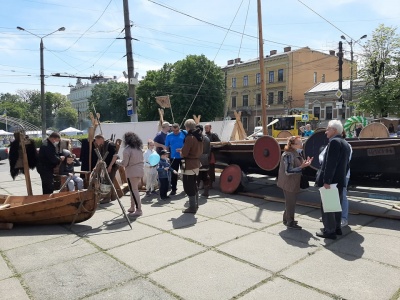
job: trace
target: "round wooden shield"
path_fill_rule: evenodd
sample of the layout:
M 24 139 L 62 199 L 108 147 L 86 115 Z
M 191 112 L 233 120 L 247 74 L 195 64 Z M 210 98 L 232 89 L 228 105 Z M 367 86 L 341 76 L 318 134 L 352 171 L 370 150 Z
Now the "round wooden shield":
M 387 128 L 384 124 L 376 122 L 375 122 L 368 125 L 362 129 L 359 135 L 359 138 L 389 138 L 390 136 Z
M 281 154 L 281 149 L 279 143 L 272 137 L 268 136 L 264 136 L 256 140 L 254 145 L 253 152 L 253 157 L 257 165 L 262 169 L 267 171 L 271 171 L 275 169 L 279 165 Z
M 236 192 L 237 191 L 242 191 L 247 183 L 248 183 L 246 175 L 242 172 L 241 168 L 237 165 L 234 164 L 230 165 L 224 169 L 220 176 L 220 190 L 224 193 L 231 194 Z
M 280 132 L 279 133 L 277 136 L 277 138 L 287 138 L 292 136 L 291 132 L 286 130 L 284 130 Z
M 325 131 L 321 130 L 322 131 L 317 131 L 308 138 L 305 143 L 303 147 L 303 152 L 304 150 L 305 157 L 314 157 L 313 162 L 312 160 L 311 167 L 314 169 L 319 169 L 320 165 L 318 157 L 320 153 L 325 147 L 328 143 L 329 141 L 327 137 L 326 136 Z

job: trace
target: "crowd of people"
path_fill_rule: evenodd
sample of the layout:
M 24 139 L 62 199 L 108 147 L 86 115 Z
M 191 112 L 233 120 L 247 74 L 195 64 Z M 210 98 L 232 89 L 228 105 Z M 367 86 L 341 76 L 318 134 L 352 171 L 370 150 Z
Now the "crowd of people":
M 113 141 L 107 140 L 100 134 L 95 136 L 93 141 L 87 141 L 92 144 L 91 167 L 84 167 L 91 171 L 95 167 L 98 160 L 95 149 L 97 149 L 106 166 L 107 172 L 111 181 L 113 181 L 119 166 L 124 168 L 130 192 L 131 203 L 128 211 L 130 216 L 138 217 L 143 214 L 139 189 L 143 179 L 146 183 L 146 192 L 145 197 L 155 195 L 162 201 L 167 201 L 177 194 L 178 190 L 177 184 L 179 173 L 181 173 L 184 192 L 188 196 L 189 207 L 182 212 L 195 214 L 198 208 L 199 190 L 199 183 L 203 183 L 204 191 L 201 196 L 208 197 L 210 189 L 215 178 L 215 161 L 211 161 L 210 140 L 219 141 L 219 136 L 211 131 L 211 124 L 207 124 L 203 133 L 203 126 L 196 124 L 193 119 L 187 119 L 184 124 L 184 129 L 180 129 L 180 124 L 163 122 L 160 130 L 154 138 L 147 141 L 147 149 L 143 150 L 143 143 L 140 137 L 134 132 L 126 132 L 123 136 L 123 146 L 122 157 L 117 156 L 119 149 Z M 83 189 L 83 178 L 74 174 L 74 156 L 68 152 L 62 153 L 58 148 L 61 138 L 60 133 L 54 132 L 43 142 L 39 150 L 37 170 L 41 177 L 43 194 L 50 194 L 54 192 L 54 172 L 58 168 L 58 175 L 63 175 L 68 178 L 66 185 L 70 191 Z M 100 202 L 102 204 L 108 203 L 117 199 L 116 191 L 111 187 L 111 191 L 104 195 Z M 160 157 L 155 164 L 152 158 L 156 153 Z
M 184 191 L 188 198 L 189 207 L 182 212 L 196 214 L 199 206 L 199 185 L 203 184 L 204 191 L 201 196 L 208 197 L 210 189 L 215 178 L 215 161 L 211 154 L 210 142 L 220 141 L 218 135 L 212 132 L 211 123 L 204 126 L 196 124 L 193 119 L 187 119 L 184 124 L 185 129 L 181 129 L 178 123 L 170 124 L 166 122 L 162 123 L 161 129 L 154 138 L 147 141 L 147 149 L 143 152 L 143 142 L 135 132 L 126 132 L 123 136 L 123 146 L 122 156 L 119 160 L 117 146 L 111 141 L 105 140 L 102 135 L 96 135 L 92 144 L 94 148 L 98 149 L 106 165 L 109 176 L 113 181 L 119 165 L 125 169 L 130 192 L 131 204 L 128 211 L 131 216 L 138 217 L 143 214 L 139 188 L 142 178 L 146 180 L 146 192 L 145 197 L 157 193 L 158 186 L 160 201 L 167 201 L 177 194 L 178 190 L 177 186 L 178 174 L 181 173 Z M 315 185 L 329 190 L 333 183 L 338 190 L 338 195 L 343 211 L 332 212 L 323 210 L 325 206 L 321 205 L 323 228 L 316 235 L 323 238 L 335 239 L 342 234 L 341 227 L 348 225 L 348 205 L 346 189 L 350 175 L 349 163 L 351 158 L 352 150 L 348 142 L 344 139 L 342 122 L 332 119 L 328 124 L 325 133 L 329 141 L 327 145 L 319 155 L 320 168 L 316 175 Z M 283 213 L 283 223 L 289 229 L 302 229 L 295 218 L 296 199 L 301 187 L 302 171 L 311 165 L 313 158 L 302 156 L 302 136 L 291 136 L 288 140 L 281 157 L 277 180 L 277 186 L 283 190 L 285 201 L 285 209 Z M 53 174 L 55 166 L 60 165 L 60 173 L 69 176 L 70 180 L 67 187 L 71 190 L 77 188 L 82 189 L 83 183 L 81 178 L 73 174 L 73 155 L 63 155 L 57 154 L 56 147 L 62 138 L 54 131 L 43 143 L 39 151 L 37 169 L 42 180 L 43 194 L 49 194 L 54 192 Z M 110 193 L 103 198 L 101 203 L 105 203 L 115 200 L 116 196 L 113 188 Z M 313 133 L 308 123 L 304 129 L 304 135 L 309 136 Z M 92 155 L 92 166 L 96 166 L 97 156 Z M 159 160 L 154 163 L 151 159 L 155 154 L 159 156 Z

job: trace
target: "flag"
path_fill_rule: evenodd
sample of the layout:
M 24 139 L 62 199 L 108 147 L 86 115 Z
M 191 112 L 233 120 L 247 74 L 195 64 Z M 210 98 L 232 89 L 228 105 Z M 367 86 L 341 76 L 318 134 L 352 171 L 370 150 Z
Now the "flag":
M 159 96 L 155 97 L 156 99 L 156 101 L 161 107 L 166 108 L 170 108 L 171 106 L 169 95 L 165 96 Z

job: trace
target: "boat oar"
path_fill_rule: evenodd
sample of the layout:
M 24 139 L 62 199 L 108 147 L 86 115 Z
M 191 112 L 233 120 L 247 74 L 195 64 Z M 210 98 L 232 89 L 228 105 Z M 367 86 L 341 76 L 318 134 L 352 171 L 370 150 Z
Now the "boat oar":
M 272 125 L 278 122 L 279 120 L 280 119 L 276 119 L 270 122 L 270 123 L 266 125 L 267 128 Z M 246 138 L 247 139 L 248 139 L 263 130 L 261 129 L 258 130 Z

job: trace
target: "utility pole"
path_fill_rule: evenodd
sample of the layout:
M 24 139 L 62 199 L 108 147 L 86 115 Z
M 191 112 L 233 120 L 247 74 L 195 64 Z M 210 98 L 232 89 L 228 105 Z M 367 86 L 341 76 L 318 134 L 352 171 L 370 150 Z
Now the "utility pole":
M 343 58 L 343 52 L 342 43 L 340 40 L 339 45 L 339 51 L 337 55 L 338 55 L 339 75 L 339 89 L 341 93 L 342 91 L 342 86 L 343 76 L 342 72 Z M 341 95 L 339 100 L 341 103 L 342 119 L 345 118 L 345 113 L 343 118 L 343 111 L 345 112 L 345 105 L 344 100 L 342 96 Z
M 132 47 L 131 26 L 130 28 L 131 24 L 129 16 L 129 7 L 128 0 L 123 0 L 124 14 L 124 21 L 125 25 L 124 30 L 125 30 L 126 52 L 127 59 L 128 77 L 128 88 L 129 88 L 128 92 L 129 98 L 132 98 L 132 107 L 131 122 L 138 122 L 138 119 L 136 103 L 136 95 L 135 86 L 137 83 L 137 79 L 134 75 L 134 65 Z

